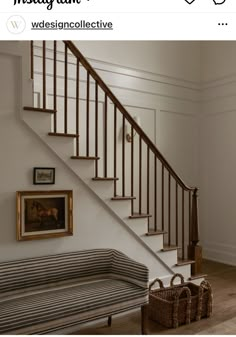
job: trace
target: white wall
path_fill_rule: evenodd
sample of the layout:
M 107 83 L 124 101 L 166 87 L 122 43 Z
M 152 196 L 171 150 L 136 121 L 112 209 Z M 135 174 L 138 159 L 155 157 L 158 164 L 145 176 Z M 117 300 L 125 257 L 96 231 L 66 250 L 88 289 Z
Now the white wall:
M 235 41 L 205 41 L 201 43 L 201 52 L 202 56 L 201 75 L 201 80 L 204 82 L 210 81 L 214 81 L 217 79 L 224 77 L 224 78 L 231 77 L 235 74 L 235 62 L 236 54 Z
M 235 198 L 236 182 L 235 178 L 236 166 L 236 101 L 235 97 L 236 87 L 235 65 L 236 47 L 236 42 L 217 41 L 215 42 L 202 42 L 202 58 L 204 61 L 202 68 L 203 90 L 203 109 L 200 121 L 200 178 L 200 212 L 201 234 L 204 250 L 204 256 L 211 259 L 231 264 L 236 265 L 236 215 Z

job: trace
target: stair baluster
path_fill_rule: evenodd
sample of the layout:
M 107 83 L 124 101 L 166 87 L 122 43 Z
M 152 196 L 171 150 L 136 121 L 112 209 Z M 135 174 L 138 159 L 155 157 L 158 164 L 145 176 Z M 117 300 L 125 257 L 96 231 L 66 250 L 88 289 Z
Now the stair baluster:
M 131 124 L 131 136 L 132 140 L 131 145 L 131 197 L 134 197 L 134 128 Z M 131 215 L 135 214 L 134 213 L 134 199 L 132 199 L 131 202 Z
M 80 65 L 79 60 L 77 57 L 76 66 L 76 134 L 79 135 L 80 125 Z M 80 153 L 79 144 L 79 139 L 77 136 L 76 141 L 76 156 L 79 157 L 79 151 Z
M 53 108 L 56 112 L 57 108 L 57 41 L 54 41 L 53 52 Z M 55 112 L 53 122 L 53 132 L 56 133 L 57 133 L 57 115 Z
M 67 134 L 68 130 L 67 124 L 68 116 L 68 49 L 66 44 L 65 46 L 65 50 L 64 55 L 65 59 L 64 60 L 64 133 Z
M 142 212 L 142 138 L 140 134 L 139 139 L 139 213 L 141 216 Z
M 117 108 L 115 104 L 114 106 L 114 176 L 116 179 L 117 175 Z M 117 180 L 115 180 L 114 183 L 114 197 L 118 196 L 117 195 Z
M 157 229 L 157 209 L 158 211 L 157 204 L 157 158 L 158 157 L 154 156 L 154 230 L 156 233 Z
M 166 230 L 165 229 L 165 206 L 164 202 L 165 194 L 165 184 L 164 186 L 165 178 L 165 171 L 164 173 L 165 168 L 163 162 L 162 164 L 162 174 L 161 178 L 162 188 L 161 205 L 162 203 L 162 219 L 161 217 L 162 225 L 162 231 Z
M 99 82 L 95 81 L 95 157 L 98 158 L 98 83 Z M 97 179 L 98 175 L 98 160 L 96 160 L 95 165 L 95 176 Z
M 184 190 L 182 187 L 182 260 L 186 259 L 185 258 L 185 202 L 184 204 L 185 200 Z
M 90 74 L 88 70 L 87 73 L 87 87 L 86 92 L 87 90 L 86 97 L 86 156 L 89 157 L 89 140 L 90 122 Z
M 178 183 L 177 181 L 176 183 L 176 225 L 175 223 L 176 231 L 176 247 L 178 247 L 179 243 L 179 201 L 178 197 L 179 199 Z
M 123 114 L 122 123 L 122 197 L 125 197 L 125 158 L 126 160 L 125 155 L 125 147 L 126 149 L 125 144 L 126 139 L 125 136 L 125 117 Z
M 192 208 L 191 201 L 192 193 L 193 192 L 189 191 L 189 202 L 188 200 L 189 206 L 189 212 L 188 216 L 189 220 L 189 246 L 191 243 L 191 235 L 192 227 L 191 229 L 192 225 L 192 218 L 191 214 Z
M 43 52 L 42 60 L 43 76 L 43 82 L 42 80 L 43 88 L 43 109 L 46 109 L 46 41 L 43 41 L 43 48 L 42 52 Z
M 107 117 L 108 101 L 108 97 L 107 93 L 105 93 L 105 97 L 104 110 L 104 177 L 107 178 L 107 146 Z
M 31 41 L 30 44 L 30 51 L 31 67 L 31 78 L 33 81 L 34 77 L 34 41 Z
M 147 147 L 147 174 L 146 172 L 147 176 L 147 214 L 151 213 L 150 212 L 150 204 L 149 206 L 150 200 L 150 150 L 148 146 Z M 150 219 L 148 216 L 148 231 L 150 231 Z
M 168 179 L 168 245 L 171 246 L 171 176 L 169 172 Z

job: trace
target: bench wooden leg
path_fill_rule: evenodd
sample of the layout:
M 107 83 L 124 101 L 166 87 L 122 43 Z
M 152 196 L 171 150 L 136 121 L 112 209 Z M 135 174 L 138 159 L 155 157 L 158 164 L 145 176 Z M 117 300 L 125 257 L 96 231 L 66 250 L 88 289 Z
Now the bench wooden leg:
M 112 323 L 112 316 L 109 316 L 108 319 L 108 326 L 110 327 Z
M 144 335 L 148 334 L 148 308 L 147 310 L 148 306 L 146 305 L 145 305 L 141 307 L 141 331 L 142 335 Z

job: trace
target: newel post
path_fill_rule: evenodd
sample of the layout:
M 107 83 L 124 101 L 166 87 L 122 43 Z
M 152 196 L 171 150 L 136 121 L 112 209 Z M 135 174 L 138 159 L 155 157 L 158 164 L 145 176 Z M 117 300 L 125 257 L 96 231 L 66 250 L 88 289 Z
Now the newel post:
M 188 258 L 195 261 L 195 264 L 192 264 L 192 275 L 194 275 L 198 274 L 202 272 L 202 247 L 198 245 L 199 241 L 199 233 L 198 212 L 198 189 L 196 188 L 192 196 L 192 213 L 190 231 L 189 236 L 190 234 L 190 244 L 188 248 Z

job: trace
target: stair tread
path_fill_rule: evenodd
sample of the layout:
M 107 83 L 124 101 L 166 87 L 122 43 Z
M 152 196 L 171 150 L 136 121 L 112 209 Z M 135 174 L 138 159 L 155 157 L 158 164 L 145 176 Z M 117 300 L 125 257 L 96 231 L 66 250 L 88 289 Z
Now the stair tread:
M 136 199 L 136 197 L 130 196 L 114 196 L 116 197 L 112 197 L 111 200 L 116 201 L 128 200 L 132 200 Z
M 89 156 L 71 156 L 71 159 L 82 160 L 99 160 L 100 158 L 101 157 Z
M 184 259 L 182 259 L 178 258 L 178 262 L 177 262 L 176 266 L 186 265 L 190 264 L 194 264 L 196 262 L 194 260 Z
M 58 133 L 50 132 L 47 134 L 50 136 L 68 137 L 77 138 L 79 137 L 79 134 L 62 133 Z
M 129 216 L 130 219 L 145 218 L 151 217 L 153 215 L 149 214 L 144 214 L 134 213 L 133 215 Z
M 193 275 L 187 279 L 189 280 L 192 281 L 190 280 L 195 280 L 200 278 L 204 278 L 207 277 L 207 274 L 195 274 L 197 275 Z
M 161 250 L 162 252 L 176 250 L 180 248 L 180 247 L 172 245 L 168 246 L 170 245 L 164 245 L 162 250 L 161 248 Z
M 156 230 L 158 231 L 148 231 L 150 232 L 146 233 L 146 236 L 152 236 L 157 235 L 166 234 L 166 232 L 161 230 Z
M 58 111 L 53 109 L 48 109 L 38 108 L 25 106 L 23 109 L 27 111 L 34 111 L 44 113 L 46 113 L 54 114 Z
M 95 177 L 91 179 L 94 181 L 112 181 L 119 180 L 119 178 L 113 177 Z

